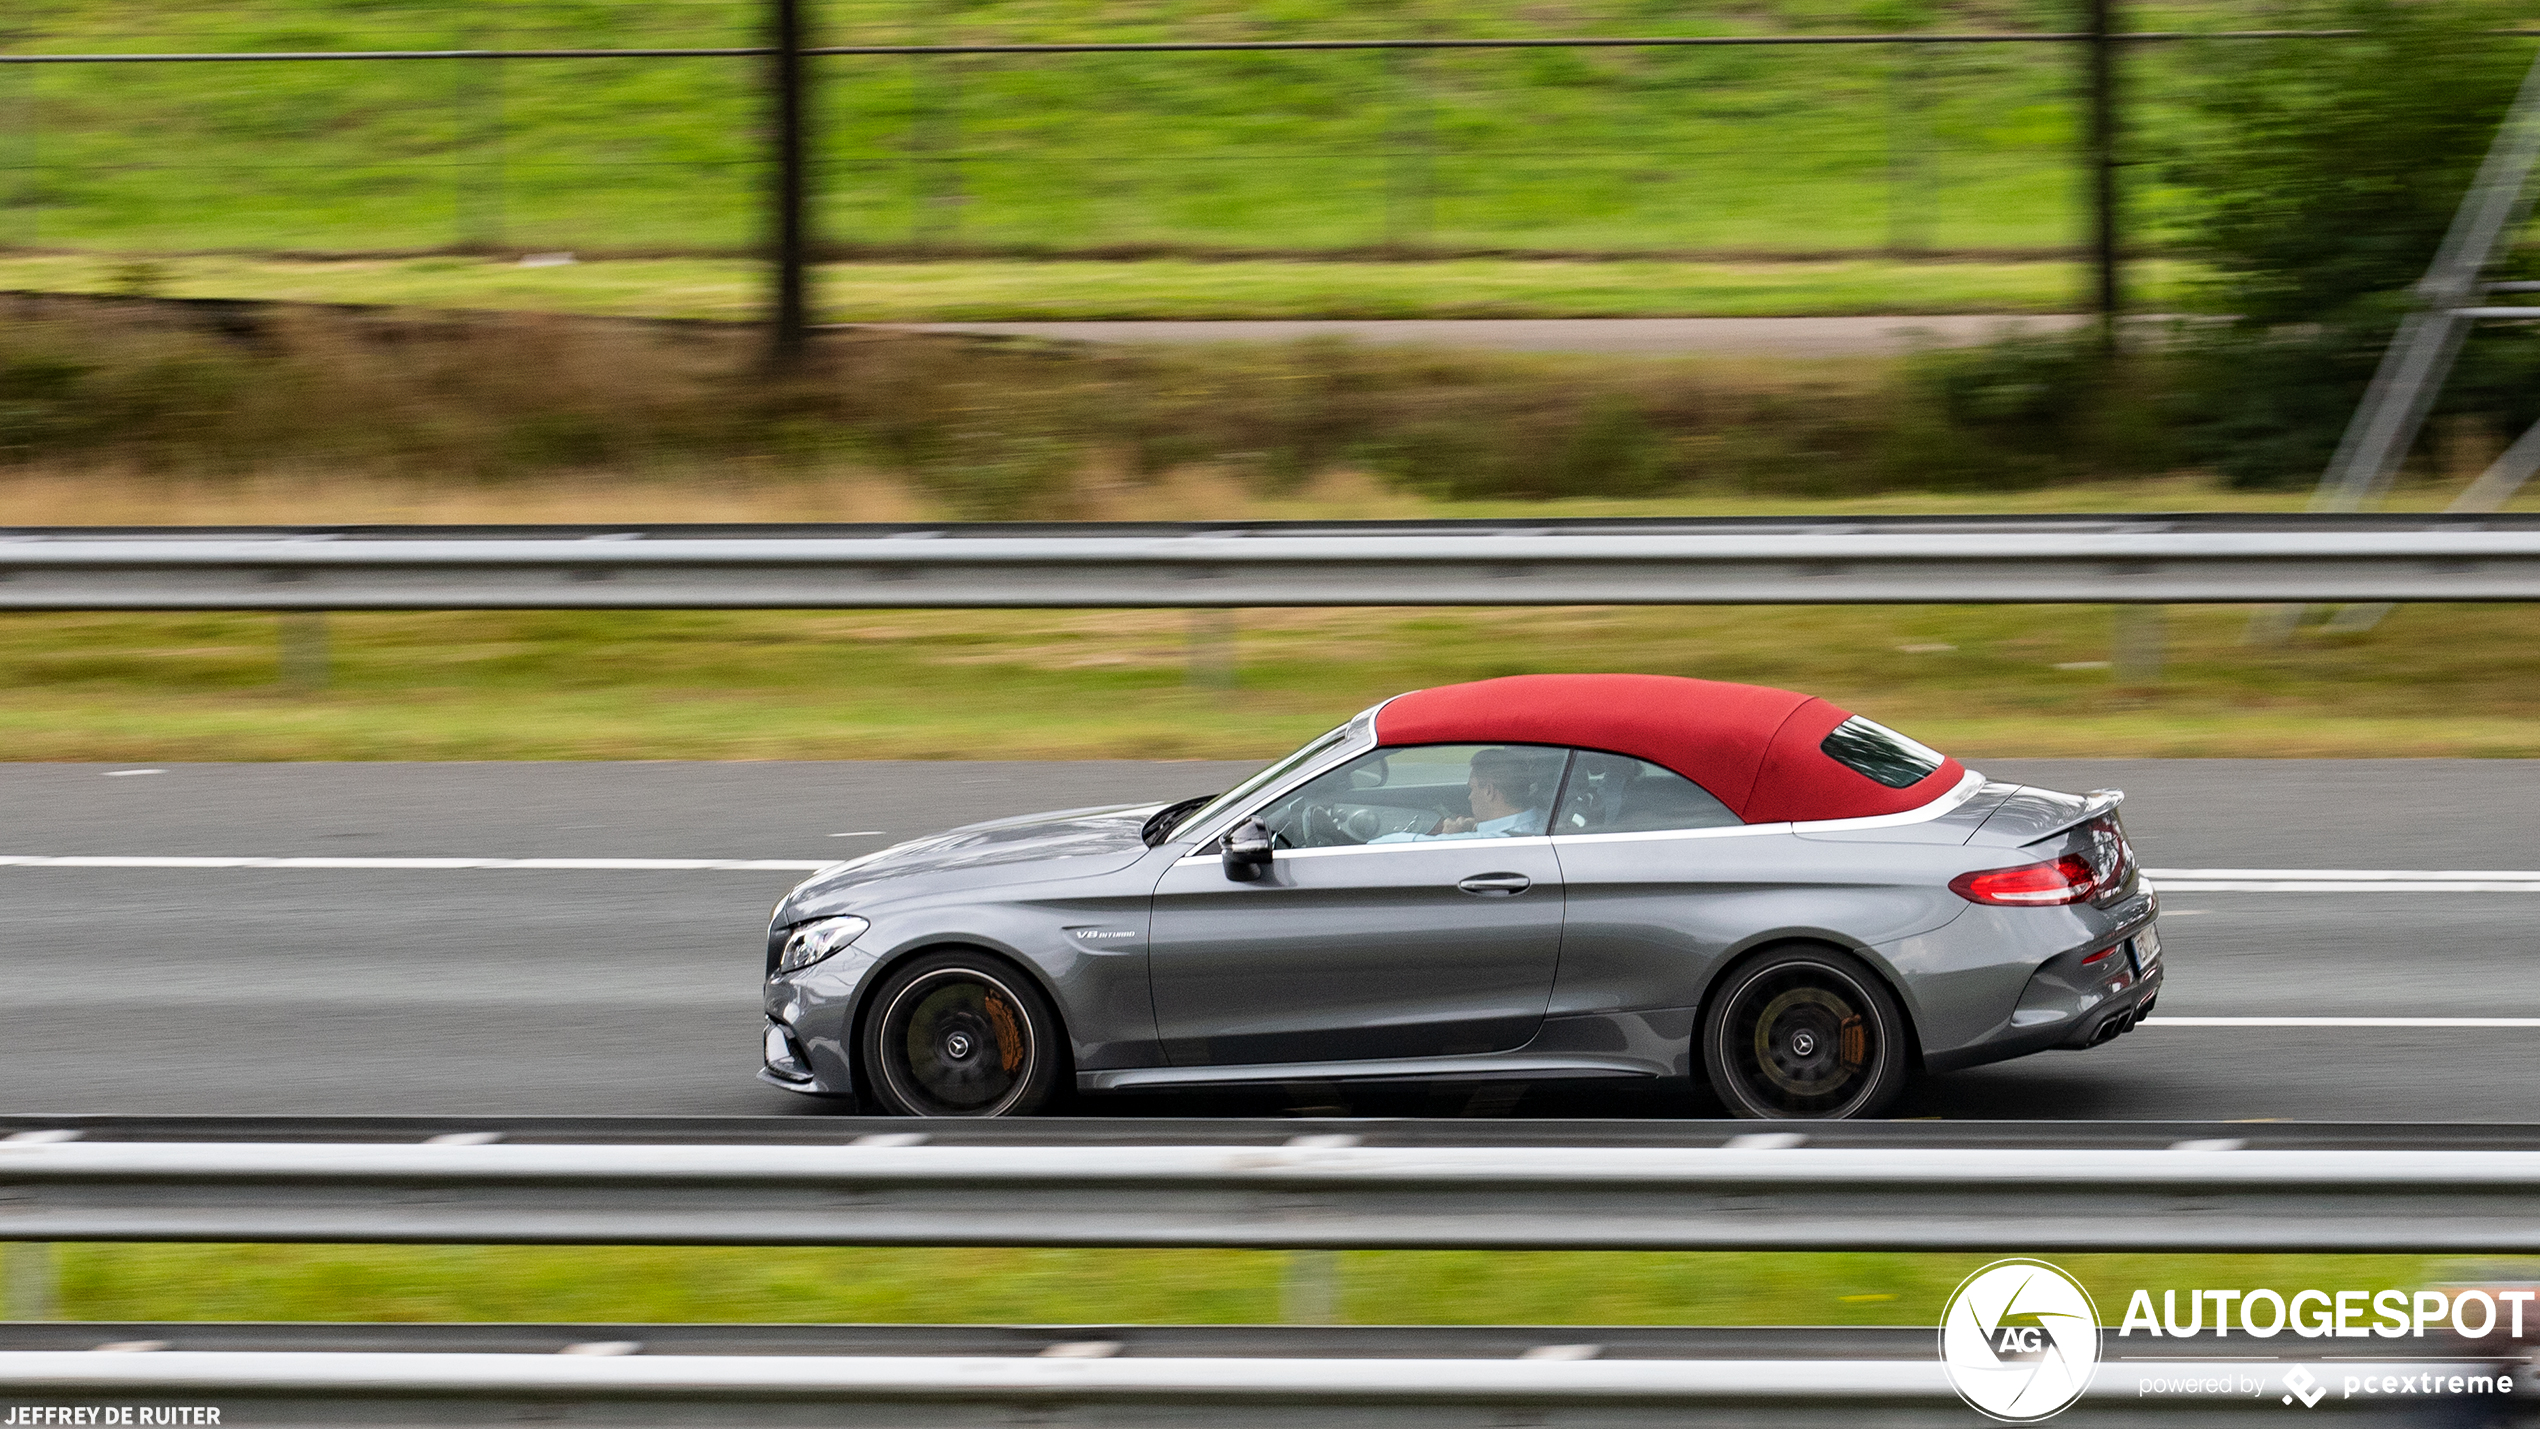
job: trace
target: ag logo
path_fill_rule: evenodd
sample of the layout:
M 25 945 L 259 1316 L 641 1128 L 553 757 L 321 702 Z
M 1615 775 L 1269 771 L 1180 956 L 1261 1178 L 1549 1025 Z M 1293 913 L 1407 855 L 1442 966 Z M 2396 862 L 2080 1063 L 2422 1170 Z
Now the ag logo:
M 1940 1355 L 1954 1388 L 1973 1409 L 1999 1421 L 2024 1424 L 2049 1418 L 2072 1404 L 2088 1387 L 2099 1361 L 2101 1331 L 2095 1308 L 2083 1288 L 2058 1268 L 2036 1260 L 1998 1260 L 1977 1271 L 1959 1286 L 1948 1303 L 1940 1329 Z

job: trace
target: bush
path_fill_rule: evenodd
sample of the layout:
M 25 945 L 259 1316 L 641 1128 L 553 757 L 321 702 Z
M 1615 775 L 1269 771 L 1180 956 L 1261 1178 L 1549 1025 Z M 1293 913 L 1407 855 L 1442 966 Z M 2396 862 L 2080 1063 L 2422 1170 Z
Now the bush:
M 2096 331 L 2065 334 L 2013 335 L 1979 347 L 1930 351 L 1909 362 L 1906 378 L 1914 398 L 1890 448 L 1894 480 L 1941 489 L 1994 489 L 2159 472 L 2178 456 L 2163 409 L 2173 401 L 2174 364 L 2157 351 L 2116 358 L 2105 352 Z
M 274 312 L 206 331 L 182 308 L 25 301 L 0 329 L 0 463 L 110 464 L 175 475 L 286 469 L 492 483 L 545 473 L 866 470 L 892 475 L 960 517 L 1026 519 L 1077 515 L 1092 476 L 1137 482 L 1203 464 L 1277 490 L 1340 467 L 1368 471 L 1406 490 L 1444 499 L 1641 498 L 1688 490 L 1834 496 L 1898 488 L 2023 485 L 2139 468 L 2142 454 L 2117 437 L 2129 390 L 2078 342 L 2039 341 L 1897 364 L 1768 364 L 1425 351 L 1324 342 L 1227 349 L 1034 347 L 885 333 L 824 336 L 799 377 L 771 380 L 754 331 L 535 318 Z
M 2185 247 L 2213 275 L 2202 305 L 2230 319 L 2181 334 L 2181 415 L 2190 453 L 2243 485 L 2295 484 L 2317 480 L 2452 219 L 2528 63 L 2529 47 L 2492 34 L 2518 17 L 2484 0 L 2310 0 L 2271 22 L 2287 28 L 2360 29 L 2360 39 L 2211 47 L 2196 102 L 2210 137 L 2171 163 L 2171 176 L 2192 192 Z M 2534 363 L 2522 331 L 2483 331 L 2474 338 L 2442 410 L 2519 418 L 2531 399 L 2505 396 Z

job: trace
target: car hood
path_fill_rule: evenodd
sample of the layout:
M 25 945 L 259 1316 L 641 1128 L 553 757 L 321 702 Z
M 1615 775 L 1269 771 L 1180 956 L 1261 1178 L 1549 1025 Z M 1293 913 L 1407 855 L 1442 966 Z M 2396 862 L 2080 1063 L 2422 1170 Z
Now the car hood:
M 1127 866 L 1149 852 L 1142 836 L 1144 821 L 1163 805 L 1158 803 L 1065 810 L 966 825 L 935 836 L 906 842 L 818 872 L 796 889 L 787 902 L 827 897 L 872 883 L 938 875 L 946 879 L 991 884 L 1099 874 Z

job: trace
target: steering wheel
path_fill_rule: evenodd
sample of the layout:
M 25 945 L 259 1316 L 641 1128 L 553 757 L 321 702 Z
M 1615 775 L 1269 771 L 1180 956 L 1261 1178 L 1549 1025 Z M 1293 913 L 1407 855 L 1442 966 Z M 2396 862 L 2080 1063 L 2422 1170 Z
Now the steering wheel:
M 1321 803 L 1309 803 L 1303 806 L 1301 822 L 1305 847 L 1323 847 L 1365 843 L 1366 835 L 1354 833 L 1347 820 L 1337 813 L 1332 805 Z

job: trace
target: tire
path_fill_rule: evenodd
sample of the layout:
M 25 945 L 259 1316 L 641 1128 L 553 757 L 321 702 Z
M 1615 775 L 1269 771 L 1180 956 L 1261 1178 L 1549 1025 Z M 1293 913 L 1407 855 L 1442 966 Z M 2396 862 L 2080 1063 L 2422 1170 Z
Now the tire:
M 1732 970 L 1721 982 L 1703 1015 L 1701 1057 L 1710 1084 L 1732 1115 L 1743 1118 L 1847 1119 L 1876 1116 L 1895 1098 L 1908 1078 L 1907 1024 L 1901 1006 L 1880 977 L 1857 957 L 1823 946 L 1798 946 L 1771 951 Z
M 1030 1115 L 1048 1102 L 1059 1081 L 1064 1045 L 1058 1017 L 1034 983 L 999 959 L 965 950 L 922 955 L 892 972 L 870 1001 L 861 1036 L 862 1058 L 874 1096 L 891 1114 L 924 1117 L 989 1117 Z

